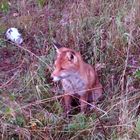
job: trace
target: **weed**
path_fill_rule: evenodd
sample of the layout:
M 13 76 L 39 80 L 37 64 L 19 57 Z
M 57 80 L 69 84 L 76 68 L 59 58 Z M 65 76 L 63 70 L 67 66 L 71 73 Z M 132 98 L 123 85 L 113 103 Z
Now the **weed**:
M 10 8 L 10 4 L 9 6 L 8 0 L 2 0 L 0 3 L 0 11 L 6 14 L 9 10 Z
M 139 95 L 140 91 L 140 81 L 139 83 L 140 73 L 139 69 L 140 63 L 139 53 L 140 29 L 139 0 L 122 0 L 118 1 L 100 0 L 80 0 L 68 1 L 60 0 L 56 1 L 52 0 L 45 1 L 45 0 L 28 1 L 24 0 L 18 1 L 2 0 L 0 3 L 0 139 L 5 140 L 11 139 L 14 140 L 30 140 L 55 139 L 72 140 L 85 139 L 104 140 L 139 139 L 140 125 L 140 121 L 139 117 L 140 109 Z M 53 37 L 63 45 L 74 49 L 81 52 L 84 60 L 90 64 L 101 65 L 106 65 L 98 71 L 99 76 L 104 89 L 104 99 L 97 104 L 97 111 L 93 110 L 88 114 L 84 115 L 76 111 L 74 116 L 73 113 L 70 118 L 65 118 L 63 107 L 62 92 L 61 85 L 53 83 L 50 77 L 53 67 L 55 56 L 55 51 L 52 45 Z M 22 30 L 24 41 L 21 47 L 17 46 L 11 42 L 7 40 L 4 36 L 5 31 L 11 27 L 16 27 Z

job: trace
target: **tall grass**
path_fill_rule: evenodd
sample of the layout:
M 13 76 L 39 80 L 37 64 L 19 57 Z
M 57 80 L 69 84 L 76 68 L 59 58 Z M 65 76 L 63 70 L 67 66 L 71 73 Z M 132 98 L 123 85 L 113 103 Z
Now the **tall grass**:
M 140 65 L 139 49 L 140 33 L 140 4 L 139 0 L 111 0 L 113 1 L 105 0 L 78 0 L 70 1 L 60 0 L 56 1 L 32 0 L 27 1 L 23 0 L 19 1 L 18 0 L 8 1 L 0 1 L 0 139 L 5 140 L 32 140 L 60 139 L 69 140 L 87 139 L 102 140 L 128 140 L 132 139 L 136 140 L 140 138 L 140 131 L 139 104 L 140 81 L 139 83 L 140 73 L 139 67 Z M 64 118 L 61 86 L 53 83 L 49 77 L 53 69 L 53 63 L 55 56 L 55 51 L 52 46 L 52 39 L 54 38 L 63 45 L 74 49 L 80 51 L 85 61 L 93 65 L 99 65 L 104 67 L 98 71 L 99 76 L 104 88 L 104 94 L 105 98 L 97 105 L 98 110 L 85 115 L 81 114 L 77 111 L 71 118 Z M 12 26 L 19 28 L 24 38 L 24 43 L 22 47 L 19 47 L 5 39 L 4 34 L 7 29 Z

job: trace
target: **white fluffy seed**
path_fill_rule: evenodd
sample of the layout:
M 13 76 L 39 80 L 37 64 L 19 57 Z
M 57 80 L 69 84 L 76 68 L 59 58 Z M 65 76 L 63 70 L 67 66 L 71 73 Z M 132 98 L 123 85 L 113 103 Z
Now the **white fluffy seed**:
M 11 27 L 13 28 L 9 28 L 6 32 L 6 38 L 19 45 L 23 42 L 23 40 L 22 36 L 19 32 L 17 28 Z

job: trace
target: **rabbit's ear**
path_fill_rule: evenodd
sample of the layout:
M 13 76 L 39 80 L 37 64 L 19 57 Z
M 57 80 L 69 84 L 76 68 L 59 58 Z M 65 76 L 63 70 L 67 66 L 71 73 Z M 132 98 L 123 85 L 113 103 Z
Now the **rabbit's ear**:
M 69 61 L 74 62 L 72 63 L 77 63 L 77 58 L 74 52 L 67 52 L 66 55 Z
M 57 52 L 58 54 L 59 52 L 59 50 L 62 46 L 57 42 L 53 39 L 53 45 Z

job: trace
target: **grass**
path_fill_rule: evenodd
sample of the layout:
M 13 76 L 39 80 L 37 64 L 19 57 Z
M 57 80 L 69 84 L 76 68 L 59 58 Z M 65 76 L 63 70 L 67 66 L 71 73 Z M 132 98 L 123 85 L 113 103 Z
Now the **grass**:
M 140 3 L 138 0 L 129 0 L 111 1 L 107 0 L 71 1 L 31 0 L 27 1 L 23 0 L 3 1 L 0 2 L 0 140 L 47 140 L 45 139 L 80 140 L 85 139 L 90 140 L 136 140 L 140 138 L 140 123 L 139 110 L 140 76 L 140 72 L 139 68 L 140 64 L 139 52 L 140 30 L 140 11 L 139 7 Z M 55 56 L 55 51 L 52 45 L 52 38 L 54 38 L 63 45 L 74 49 L 80 51 L 85 61 L 93 65 L 102 64 L 106 65 L 98 72 L 100 80 L 103 85 L 105 98 L 98 105 L 99 110 L 85 115 L 77 112 L 70 118 L 64 118 L 62 103 L 62 91 L 59 85 L 52 82 L 50 76 Z M 21 48 L 6 40 L 4 33 L 10 27 L 17 27 L 23 35 L 24 43 Z

